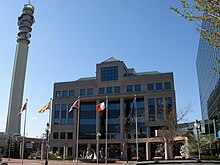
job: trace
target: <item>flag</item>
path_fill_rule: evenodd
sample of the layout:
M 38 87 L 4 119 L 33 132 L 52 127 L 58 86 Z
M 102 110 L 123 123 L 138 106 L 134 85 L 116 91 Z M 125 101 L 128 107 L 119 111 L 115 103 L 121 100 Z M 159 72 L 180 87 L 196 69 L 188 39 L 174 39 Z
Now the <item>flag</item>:
M 25 109 L 26 111 L 27 102 L 25 102 L 25 103 L 22 107 L 19 113 L 17 114 L 20 115 Z
M 50 102 L 48 102 L 42 109 L 38 110 L 39 113 L 43 113 L 45 110 L 50 109 Z
M 136 96 L 131 104 L 131 108 L 130 106 L 131 110 L 130 113 L 130 117 L 134 116 L 133 115 L 133 111 L 136 107 Z
M 69 111 L 70 113 L 74 108 L 78 108 L 79 106 L 79 100 L 80 99 L 76 100 L 70 108 Z
M 105 109 L 106 107 L 106 106 L 105 102 L 103 102 L 99 104 L 96 106 L 97 111 L 99 111 L 99 112 Z

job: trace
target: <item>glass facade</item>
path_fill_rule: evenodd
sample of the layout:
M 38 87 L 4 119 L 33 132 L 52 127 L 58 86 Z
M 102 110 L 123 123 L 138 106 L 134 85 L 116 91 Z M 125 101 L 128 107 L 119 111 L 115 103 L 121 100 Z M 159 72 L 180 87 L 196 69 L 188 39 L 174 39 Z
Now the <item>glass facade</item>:
M 80 89 L 80 96 L 82 96 L 86 95 L 86 89 Z
M 99 88 L 99 94 L 105 94 L 105 88 L 103 87 L 101 88 Z
M 152 83 L 148 84 L 147 85 L 147 90 L 150 91 L 154 90 L 154 84 Z
M 61 91 L 56 91 L 55 93 L 55 97 L 58 97 L 56 98 L 61 97 Z
M 60 114 L 60 104 L 55 104 L 54 115 L 54 123 L 55 125 L 59 125 L 60 124 L 59 120 Z
M 69 90 L 69 96 L 74 96 L 75 91 L 73 90 Z
M 220 71 L 220 64 L 219 66 L 215 60 L 215 58 L 216 56 L 219 60 L 220 58 L 220 51 L 210 46 L 209 47 L 208 41 L 204 39 L 200 39 L 199 44 L 197 55 L 196 64 L 197 69 L 197 73 L 199 89 L 200 101 L 201 109 L 202 119 L 208 119 L 208 114 L 207 103 L 210 96 L 210 94 L 211 94 L 220 78 L 220 74 L 218 74 L 211 69 L 213 66 L 217 66 Z M 202 27 L 208 29 L 210 28 L 208 23 L 204 22 L 203 21 Z
M 118 66 L 113 66 L 111 67 L 105 67 L 101 68 L 101 81 L 105 81 L 118 80 Z
M 66 125 L 66 120 L 67 108 L 67 104 L 62 104 L 61 107 L 61 125 Z
M 79 135 L 81 139 L 95 139 L 96 137 L 96 104 L 94 103 L 83 103 L 83 101 L 80 105 L 80 135 Z
M 163 120 L 164 118 L 163 102 L 163 98 L 156 98 L 157 112 L 157 117 L 159 120 Z
M 112 94 L 112 87 L 107 87 L 106 89 L 106 93 L 110 94 L 111 92 Z
M 62 97 L 67 97 L 68 95 L 68 91 L 67 90 L 63 90 L 62 93 Z
M 164 89 L 171 89 L 171 83 L 169 82 L 164 82 Z
M 148 101 L 148 105 L 149 117 L 149 121 L 155 121 L 155 99 L 153 98 L 149 98 Z
M 163 83 L 156 83 L 156 90 L 162 90 L 163 89 L 162 84 Z
M 134 90 L 140 92 L 141 90 L 141 85 L 137 84 L 139 85 L 135 85 L 134 88 Z
M 131 85 L 127 85 L 126 90 L 128 92 L 133 92 L 133 86 Z
M 114 93 L 120 93 L 120 86 L 115 86 L 114 89 Z
M 91 88 L 87 89 L 87 95 L 93 95 L 93 90 L 94 89 Z

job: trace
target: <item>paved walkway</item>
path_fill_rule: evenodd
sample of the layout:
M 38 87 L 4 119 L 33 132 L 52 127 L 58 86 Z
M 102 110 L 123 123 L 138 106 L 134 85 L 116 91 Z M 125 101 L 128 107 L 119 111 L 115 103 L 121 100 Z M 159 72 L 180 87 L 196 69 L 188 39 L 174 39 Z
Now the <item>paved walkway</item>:
M 167 164 L 165 165 L 173 164 L 171 165 L 178 164 L 188 165 L 195 164 L 201 164 L 205 165 L 216 164 L 220 164 L 220 161 L 212 161 L 202 160 L 201 162 L 197 162 L 197 160 L 163 160 L 158 162 L 152 161 L 144 161 L 136 163 L 136 161 L 129 161 L 128 165 L 139 165 L 156 164 Z M 49 160 L 48 165 L 76 165 L 76 162 L 75 162 L 68 160 Z M 23 161 L 23 165 L 44 165 L 46 161 L 42 161 L 38 159 L 34 160 L 35 159 L 24 159 Z M 2 162 L 8 163 L 6 164 L 11 165 L 22 165 L 22 160 L 20 159 L 11 159 L 9 160 L 5 158 L 4 157 Z M 125 161 L 118 161 L 115 163 L 108 163 L 108 165 L 127 165 L 127 162 Z M 96 163 L 88 163 L 78 162 L 79 165 L 96 165 Z M 98 163 L 101 165 L 105 165 L 105 163 Z

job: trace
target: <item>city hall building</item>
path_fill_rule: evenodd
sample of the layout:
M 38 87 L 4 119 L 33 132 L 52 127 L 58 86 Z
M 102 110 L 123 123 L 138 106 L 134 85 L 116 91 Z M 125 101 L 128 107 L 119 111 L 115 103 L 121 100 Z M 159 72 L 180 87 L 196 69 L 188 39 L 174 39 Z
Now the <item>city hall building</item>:
M 108 143 L 108 157 L 111 158 L 131 159 L 136 156 L 136 136 L 138 136 L 138 150 L 140 159 L 145 160 L 153 159 L 154 153 L 154 142 L 158 141 L 154 131 L 160 128 L 161 121 L 166 117 L 166 113 L 162 106 L 164 103 L 175 111 L 176 104 L 175 99 L 174 80 L 172 72 L 162 73 L 156 71 L 152 72 L 136 72 L 134 68 L 127 68 L 124 62 L 112 57 L 96 65 L 96 73 L 95 77 L 90 77 L 80 78 L 76 81 L 60 82 L 54 84 L 52 113 L 50 141 L 50 150 L 54 153 L 58 151 L 60 155 L 65 157 L 69 156 L 76 157 L 77 129 L 77 109 L 74 109 L 70 112 L 68 111 L 74 102 L 80 98 L 79 114 L 79 141 L 78 139 L 79 148 L 78 153 L 79 157 L 84 156 L 88 145 L 96 152 L 97 136 L 99 139 L 99 149 L 105 149 L 106 127 L 106 120 L 108 124 L 108 131 L 107 135 Z M 96 110 L 96 105 L 106 100 L 106 96 L 108 99 L 108 119 L 106 119 L 106 110 L 100 112 Z M 135 96 L 136 98 L 136 103 L 138 130 L 135 129 L 135 113 L 131 114 L 131 105 Z

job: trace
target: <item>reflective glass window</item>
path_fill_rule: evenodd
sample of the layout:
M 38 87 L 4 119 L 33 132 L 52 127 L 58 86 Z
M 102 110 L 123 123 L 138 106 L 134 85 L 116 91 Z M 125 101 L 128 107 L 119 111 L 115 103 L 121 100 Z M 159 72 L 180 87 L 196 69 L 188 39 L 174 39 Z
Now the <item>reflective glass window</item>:
M 156 98 L 157 112 L 157 117 L 159 120 L 163 120 L 164 118 L 163 104 L 163 98 Z
M 115 86 L 114 89 L 114 93 L 120 93 L 120 86 Z
M 101 88 L 99 88 L 99 94 L 105 94 L 105 88 L 103 87 Z
M 154 84 L 153 83 L 149 83 L 148 85 L 147 83 L 147 90 L 150 91 L 154 90 Z
M 58 132 L 54 132 L 53 135 L 53 139 L 59 139 L 59 135 Z
M 156 83 L 156 90 L 162 90 L 162 83 Z
M 106 89 L 106 93 L 109 93 L 107 94 L 112 93 L 112 87 L 107 87 Z
M 80 89 L 80 96 L 86 95 L 86 90 L 84 89 Z
M 67 139 L 73 139 L 73 133 L 72 132 L 68 132 L 67 135 Z
M 74 96 L 74 92 L 75 94 L 74 90 L 69 90 L 69 96 Z
M 164 89 L 171 89 L 171 83 L 169 82 L 164 82 Z
M 105 81 L 118 80 L 118 66 L 113 66 L 111 67 L 105 67 L 101 68 L 101 81 Z
M 62 97 L 67 97 L 68 93 L 68 91 L 67 90 L 63 90 L 62 93 Z
M 55 93 L 55 97 L 58 97 L 56 98 L 61 97 L 61 91 L 56 91 Z
M 155 99 L 153 98 L 149 98 L 148 100 L 148 104 L 149 118 L 150 121 L 154 121 L 155 119 Z
M 87 95 L 93 95 L 93 90 L 94 89 L 91 88 L 87 89 Z
M 141 85 L 139 84 L 137 85 L 135 85 L 134 88 L 135 91 L 141 91 Z
M 133 92 L 133 86 L 131 85 L 127 85 L 126 90 L 128 92 Z
M 64 132 L 60 132 L 60 139 L 66 139 L 66 133 Z

